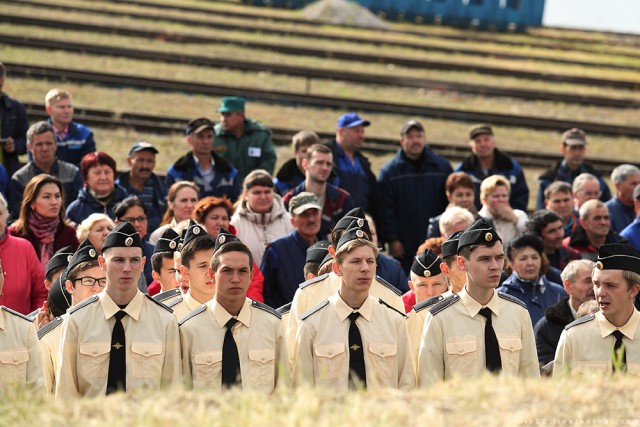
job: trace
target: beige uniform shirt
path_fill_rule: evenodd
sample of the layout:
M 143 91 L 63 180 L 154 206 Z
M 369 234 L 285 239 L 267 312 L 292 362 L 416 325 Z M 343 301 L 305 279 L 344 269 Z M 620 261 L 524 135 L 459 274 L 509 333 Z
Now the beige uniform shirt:
M 57 317 L 37 331 L 39 337 L 42 352 L 44 376 L 44 382 L 45 390 L 52 395 L 55 391 L 55 375 L 57 371 L 60 347 L 60 341 L 62 333 L 62 325 L 67 314 Z
M 302 316 L 295 342 L 295 362 L 292 376 L 295 384 L 307 383 L 330 388 L 339 391 L 347 391 L 349 384 L 349 329 L 351 321 L 347 318 L 354 310 L 346 304 L 337 292 L 326 300 L 325 305 Z M 415 377 L 410 354 L 409 341 L 404 316 L 382 304 L 378 298 L 369 296 L 358 310 L 361 315 L 356 321 L 362 340 L 364 351 L 365 369 L 368 389 L 383 387 L 410 389 L 415 387 Z
M 426 317 L 418 358 L 418 386 L 428 387 L 440 381 L 449 379 L 455 376 L 472 377 L 480 376 L 486 372 L 484 331 L 486 320 L 478 311 L 483 307 L 468 294 L 465 287 L 460 293 L 432 307 Z M 525 305 L 509 295 L 501 294 L 494 290 L 494 294 L 486 306 L 493 312 L 492 324 L 499 343 L 502 366 L 502 373 L 522 377 L 540 377 L 534 334 L 530 317 Z M 453 303 L 442 309 L 442 304 Z
M 65 398 L 71 396 L 102 396 L 106 394 L 112 333 L 115 322 L 114 316 L 120 309 L 107 293 L 103 292 L 84 301 L 70 310 L 68 319 L 63 323 L 59 361 L 55 391 L 56 398 Z M 138 291 L 134 297 L 124 310 L 128 315 L 121 319 L 125 330 L 126 348 L 126 384 L 127 390 L 142 389 L 157 389 L 181 384 L 181 366 L 178 324 L 172 313 L 164 306 Z
M 612 355 L 616 339 L 612 334 L 615 330 L 620 330 L 624 336 L 623 341 L 626 351 L 627 368 L 629 374 L 640 375 L 640 312 L 634 309 L 633 314 L 625 325 L 619 328 L 611 324 L 601 312 L 581 318 L 566 327 L 560 338 L 554 361 L 553 376 L 560 376 L 570 374 L 581 374 L 590 373 L 607 374 L 613 372 Z
M 281 317 L 270 307 L 247 298 L 240 312 L 236 318 L 239 322 L 233 327 L 232 331 L 238 350 L 240 364 L 242 389 L 256 389 L 270 392 L 280 383 L 288 384 L 289 378 L 288 364 Z M 222 351 L 227 322 L 233 317 L 214 299 L 196 310 L 181 322 L 180 329 L 183 373 L 186 386 L 190 388 L 220 390 L 222 385 Z
M 334 294 L 340 289 L 342 281 L 341 277 L 332 272 L 328 274 L 317 277 L 303 283 L 295 292 L 290 311 L 286 329 L 287 345 L 290 350 L 289 357 L 291 367 L 293 366 L 294 346 L 299 320 L 305 312 Z M 381 299 L 403 314 L 405 310 L 401 292 L 388 283 L 382 282 L 377 275 L 372 282 L 370 290 L 370 295 Z
M 174 315 L 179 322 L 185 317 L 192 311 L 199 307 L 202 303 L 195 299 L 190 293 L 190 290 L 183 296 L 181 301 L 171 307 L 173 311 Z
M 43 389 L 43 370 L 41 350 L 36 331 L 31 321 L 21 314 L 2 306 L 0 312 L 0 386 L 13 385 L 20 387 L 29 387 L 35 389 Z
M 435 296 L 413 306 L 412 310 L 407 314 L 407 328 L 410 340 L 413 364 L 417 373 L 417 367 L 419 348 L 421 340 L 424 323 L 429 308 L 449 296 L 453 295 L 452 291 L 447 291 L 442 294 Z

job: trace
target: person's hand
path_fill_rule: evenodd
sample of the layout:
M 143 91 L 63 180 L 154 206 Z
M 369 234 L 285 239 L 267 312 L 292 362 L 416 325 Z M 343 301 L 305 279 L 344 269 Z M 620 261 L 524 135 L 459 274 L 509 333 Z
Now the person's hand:
M 15 151 L 15 147 L 14 140 L 12 137 L 7 137 L 3 145 L 4 150 L 8 153 L 12 153 Z
M 45 301 L 43 304 L 43 306 L 39 312 L 37 316 L 37 326 L 39 330 L 41 328 L 53 320 L 53 316 L 50 312 L 48 307 L 48 303 Z
M 395 240 L 391 242 L 389 247 L 389 251 L 392 257 L 399 259 L 403 257 L 405 252 L 402 244 L 399 240 Z
M 506 221 L 514 223 L 517 222 L 517 217 L 510 205 L 506 204 L 499 204 L 494 207 L 497 213 L 497 217 Z

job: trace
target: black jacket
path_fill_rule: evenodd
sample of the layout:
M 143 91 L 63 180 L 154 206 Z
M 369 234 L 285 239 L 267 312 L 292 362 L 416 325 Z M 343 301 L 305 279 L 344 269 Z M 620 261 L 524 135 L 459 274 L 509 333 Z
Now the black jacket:
M 556 349 L 562 332 L 567 325 L 575 320 L 568 304 L 569 296 L 562 298 L 555 304 L 548 307 L 545 312 L 545 316 L 539 320 L 535 326 L 534 331 L 538 357 L 540 365 L 544 365 L 554 360 Z

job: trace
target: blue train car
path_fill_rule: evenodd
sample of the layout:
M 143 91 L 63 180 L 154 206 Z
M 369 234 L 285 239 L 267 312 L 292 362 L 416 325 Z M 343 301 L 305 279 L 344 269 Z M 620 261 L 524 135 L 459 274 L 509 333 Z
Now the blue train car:
M 522 31 L 531 26 L 541 26 L 545 0 L 356 0 L 356 2 L 388 20 L 407 21 L 430 24 L 439 24 L 467 28 L 473 28 L 506 31 Z M 258 6 L 265 6 L 296 9 L 301 8 L 313 2 L 313 0 L 245 0 L 246 3 Z

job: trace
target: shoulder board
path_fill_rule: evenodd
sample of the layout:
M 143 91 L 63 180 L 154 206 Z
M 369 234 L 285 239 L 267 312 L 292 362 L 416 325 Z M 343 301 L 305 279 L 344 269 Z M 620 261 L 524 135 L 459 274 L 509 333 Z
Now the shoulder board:
M 10 313 L 29 322 L 33 322 L 34 319 L 27 316 L 23 314 L 13 310 L 7 307 L 3 306 L 2 305 L 2 309 L 3 309 L 9 313 Z
M 184 317 L 179 321 L 179 326 L 180 326 L 190 319 L 205 311 L 206 311 L 206 305 L 202 304 L 195 309 L 190 312 Z
M 181 296 L 178 297 L 173 299 L 166 303 L 162 303 L 164 304 L 168 307 L 171 308 L 183 301 L 183 297 Z
M 299 288 L 302 289 L 306 287 L 315 283 L 317 283 L 324 280 L 328 277 L 328 274 L 323 274 L 323 275 L 315 277 L 304 282 L 299 285 Z
M 408 317 L 407 316 L 406 314 L 401 312 L 384 301 L 385 300 L 379 299 L 379 303 L 384 306 L 399 314 L 404 318 Z
M 451 306 L 460 300 L 460 297 L 456 294 L 446 298 L 432 306 L 429 310 L 430 313 L 434 316 L 447 308 Z
M 63 323 L 63 318 L 61 317 L 57 317 L 45 325 L 37 331 L 38 339 L 42 339 L 45 335 Z
M 41 309 L 42 308 L 39 308 L 26 315 L 26 317 L 32 321 L 35 320 Z
M 509 294 L 504 293 L 502 292 L 498 292 L 499 297 L 511 302 L 515 303 L 519 305 L 528 310 L 528 308 L 524 302 L 523 302 L 519 299 Z
M 69 314 L 72 314 L 80 309 L 81 309 L 97 301 L 98 301 L 99 297 L 96 295 L 86 299 L 75 306 L 71 307 L 68 311 Z
M 168 312 L 173 313 L 173 310 L 166 305 L 161 302 L 157 301 L 152 297 L 147 294 L 145 294 L 146 297 L 155 304 L 167 310 Z
M 378 282 L 386 287 L 399 296 L 403 296 L 402 295 L 401 291 L 381 277 L 377 275 L 376 274 L 375 278 Z
M 179 288 L 175 288 L 155 295 L 152 298 L 156 301 L 162 302 L 168 299 L 181 294 L 181 292 Z
M 283 315 L 289 313 L 291 309 L 292 303 L 288 303 L 288 304 L 282 306 L 275 310 L 281 315 Z
M 412 309 L 416 312 L 419 312 L 432 306 L 444 300 L 446 298 L 445 297 L 441 295 L 437 295 L 414 305 Z
M 275 309 L 269 306 L 258 301 L 252 300 L 252 306 L 267 312 L 279 318 L 280 320 L 283 316 Z
M 300 321 L 304 320 L 309 317 L 313 314 L 329 304 L 329 302 L 326 298 L 325 300 L 321 302 L 304 313 L 300 316 Z
M 568 324 L 565 328 L 565 330 L 567 330 L 573 327 L 581 324 L 586 323 L 595 319 L 595 315 L 596 314 L 592 313 L 591 314 L 581 317 L 578 319 Z

